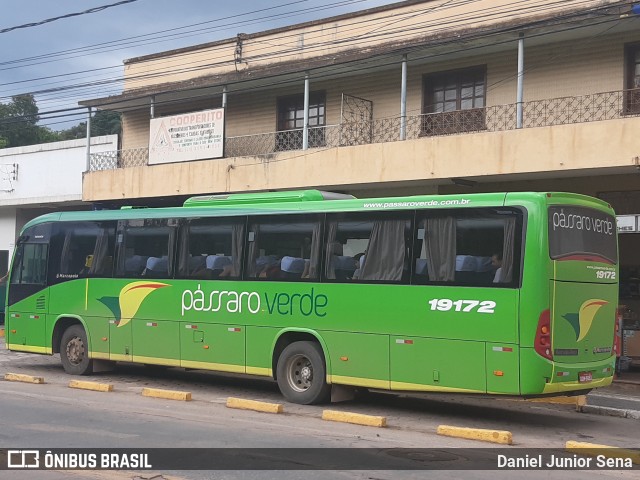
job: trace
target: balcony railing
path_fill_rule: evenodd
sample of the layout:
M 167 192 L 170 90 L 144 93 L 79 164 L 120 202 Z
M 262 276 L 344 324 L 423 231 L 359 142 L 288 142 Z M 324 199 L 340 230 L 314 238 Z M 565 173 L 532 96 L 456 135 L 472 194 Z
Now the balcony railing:
M 523 128 L 551 126 L 608 120 L 640 115 L 640 96 L 637 91 L 615 91 L 581 96 L 556 98 L 523 103 Z M 508 104 L 477 109 L 409 116 L 405 118 L 405 139 L 477 132 L 503 131 L 516 129 L 517 104 Z M 402 122 L 400 116 L 374 120 L 344 121 L 340 124 L 310 128 L 308 134 L 308 148 L 329 148 L 399 141 Z M 303 129 L 225 138 L 225 157 L 274 155 L 279 152 L 301 150 L 303 146 Z M 91 171 L 105 170 L 148 165 L 148 148 L 133 149 L 91 154 L 90 165 Z

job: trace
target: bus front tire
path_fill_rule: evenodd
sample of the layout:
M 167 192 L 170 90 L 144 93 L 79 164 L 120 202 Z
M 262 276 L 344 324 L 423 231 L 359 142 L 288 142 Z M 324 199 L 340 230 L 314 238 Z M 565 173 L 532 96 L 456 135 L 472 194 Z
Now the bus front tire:
M 62 335 L 60 347 L 60 352 L 61 362 L 66 373 L 73 375 L 85 375 L 93 373 L 93 362 L 89 357 L 87 337 L 84 329 L 81 325 L 75 324 L 67 328 Z
M 300 404 L 316 404 L 329 402 L 332 387 L 326 383 L 326 370 L 323 352 L 318 343 L 305 341 L 298 341 L 287 346 L 280 355 L 277 364 L 277 380 L 280 391 L 289 402 Z

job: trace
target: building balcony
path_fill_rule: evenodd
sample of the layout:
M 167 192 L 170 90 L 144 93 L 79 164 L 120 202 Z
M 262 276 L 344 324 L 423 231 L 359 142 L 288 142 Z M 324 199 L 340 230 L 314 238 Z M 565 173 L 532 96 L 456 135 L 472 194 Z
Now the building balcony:
M 369 114 L 343 116 L 341 124 L 308 128 L 308 150 L 303 150 L 303 130 L 293 130 L 252 135 L 226 137 L 224 158 L 148 166 L 148 148 L 90 154 L 90 172 L 85 177 L 84 200 L 93 201 L 122 198 L 136 198 L 216 192 L 313 187 L 345 190 L 371 187 L 377 185 L 435 184 L 452 178 L 494 176 L 509 174 L 553 172 L 560 175 L 586 175 L 595 168 L 624 167 L 637 167 L 640 150 L 640 137 L 636 133 L 640 127 L 640 97 L 629 91 L 615 91 L 527 102 L 522 104 L 522 128 L 517 128 L 518 104 L 499 105 L 476 109 L 377 119 L 371 119 Z M 121 185 L 116 193 L 112 185 Z
M 339 124 L 308 128 L 308 148 L 333 148 L 416 139 L 421 137 L 463 134 L 478 132 L 497 132 L 517 129 L 517 103 L 483 108 L 408 116 L 404 119 L 397 117 L 369 120 L 364 114 L 358 119 L 345 119 Z M 573 124 L 625 118 L 640 115 L 640 96 L 634 91 L 615 91 L 582 96 L 557 98 L 522 103 L 522 128 L 529 128 Z M 303 129 L 229 137 L 225 139 L 225 158 L 239 157 L 270 156 L 278 153 L 303 149 Z M 90 170 L 95 171 L 144 166 L 148 164 L 148 147 L 90 154 Z

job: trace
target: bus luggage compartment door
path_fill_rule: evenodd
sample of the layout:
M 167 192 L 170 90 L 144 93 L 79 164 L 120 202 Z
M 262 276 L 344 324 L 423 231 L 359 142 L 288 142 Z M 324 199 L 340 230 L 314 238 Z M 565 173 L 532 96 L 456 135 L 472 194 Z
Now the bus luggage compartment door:
M 613 355 L 612 351 L 616 314 L 618 287 L 615 283 L 608 284 L 564 281 L 551 280 L 551 340 L 552 354 L 555 361 L 561 364 L 568 364 L 600 362 L 605 360 Z

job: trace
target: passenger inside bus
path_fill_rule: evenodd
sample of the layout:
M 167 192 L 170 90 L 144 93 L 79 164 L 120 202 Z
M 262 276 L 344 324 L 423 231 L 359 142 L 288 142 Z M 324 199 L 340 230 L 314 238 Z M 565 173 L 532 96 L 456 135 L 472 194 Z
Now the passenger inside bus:
M 503 259 L 502 252 L 499 252 L 492 255 L 491 260 L 492 267 L 493 267 L 495 272 L 494 274 L 493 283 L 498 283 L 501 281 L 502 271 L 502 265 Z

